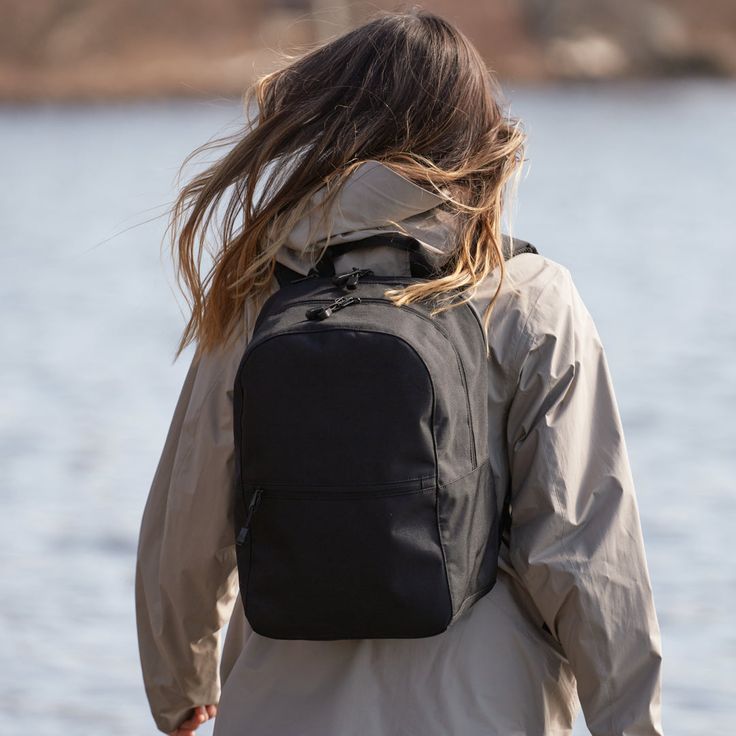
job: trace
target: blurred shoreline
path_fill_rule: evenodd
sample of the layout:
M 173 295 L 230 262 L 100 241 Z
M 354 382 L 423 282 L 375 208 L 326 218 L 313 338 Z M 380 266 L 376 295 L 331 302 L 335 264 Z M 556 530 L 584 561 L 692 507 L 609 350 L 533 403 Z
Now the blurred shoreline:
M 710 94 L 727 97 L 736 96 L 736 77 L 717 77 L 685 76 L 662 78 L 640 77 L 599 81 L 587 80 L 525 80 L 519 81 L 500 79 L 501 92 L 513 115 L 516 107 L 514 100 L 518 95 L 585 97 L 638 98 L 643 101 L 658 97 L 689 96 L 705 89 Z M 237 126 L 243 119 L 243 90 L 230 94 L 216 94 L 184 95 L 171 94 L 115 96 L 76 96 L 49 98 L 0 99 L 0 115 L 12 118 L 14 114 L 55 115 L 65 110 L 109 111 L 113 115 L 119 110 L 174 110 L 178 108 L 188 111 L 195 109 L 232 111 L 235 116 L 230 122 L 230 126 Z
M 0 102 L 15 103 L 136 100 L 162 98 L 237 98 L 259 76 L 280 66 L 286 54 L 295 54 L 361 23 L 380 9 L 393 9 L 395 3 L 328 0 L 165 0 L 153 4 L 143 0 L 36 0 L 32 3 L 0 0 Z M 736 78 L 736 4 L 728 0 L 710 0 L 706 6 L 686 0 L 499 0 L 461 5 L 451 0 L 430 0 L 421 6 L 449 19 L 468 35 L 503 82 L 537 85 L 638 79 L 705 78 Z

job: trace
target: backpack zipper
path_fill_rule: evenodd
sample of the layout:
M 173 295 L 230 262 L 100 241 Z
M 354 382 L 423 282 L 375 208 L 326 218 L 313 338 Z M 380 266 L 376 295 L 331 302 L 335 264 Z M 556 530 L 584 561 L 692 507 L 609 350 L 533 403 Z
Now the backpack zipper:
M 387 496 L 391 497 L 421 493 L 435 490 L 434 480 L 432 477 L 431 482 L 424 482 L 424 478 L 398 483 L 389 483 L 365 489 L 346 491 L 337 489 L 323 490 L 307 490 L 295 491 L 292 485 L 283 488 L 273 487 L 269 489 L 269 495 L 275 498 L 301 500 L 313 498 L 338 498 L 345 500 L 366 497 L 375 498 Z M 249 535 L 255 513 L 260 503 L 264 488 L 260 487 L 255 490 L 247 509 L 246 518 L 236 538 L 236 545 L 240 547 L 245 543 Z
M 305 316 L 310 320 L 323 320 L 328 318 L 335 312 L 348 306 L 362 302 L 361 297 L 351 296 L 343 296 L 333 300 L 324 307 L 317 307 L 311 308 L 306 311 Z
M 261 496 L 263 492 L 263 488 L 256 488 L 249 504 L 244 524 L 239 531 L 236 540 L 236 545 L 242 546 L 246 540 L 250 530 L 253 516 L 260 501 Z
M 265 494 L 265 498 L 283 499 L 338 498 L 345 500 L 352 498 L 395 496 L 436 490 L 436 479 L 434 474 L 400 481 L 392 481 L 363 484 L 342 484 L 331 486 L 286 482 L 265 483 L 257 487 L 256 494 Z

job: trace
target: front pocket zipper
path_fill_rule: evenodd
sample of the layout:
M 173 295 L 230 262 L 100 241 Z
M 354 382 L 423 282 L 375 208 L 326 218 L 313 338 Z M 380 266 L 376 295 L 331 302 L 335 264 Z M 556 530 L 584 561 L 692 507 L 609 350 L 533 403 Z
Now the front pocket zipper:
M 287 487 L 275 486 L 268 487 L 267 495 L 275 499 L 296 500 L 319 499 L 345 500 L 366 497 L 398 496 L 422 492 L 434 486 L 435 477 L 428 477 L 393 483 L 389 483 L 379 486 L 355 487 L 351 490 L 303 486 L 304 490 L 296 490 L 290 483 Z M 255 488 L 247 508 L 245 520 L 237 535 L 236 544 L 241 547 L 248 538 L 255 513 L 261 501 L 261 497 L 266 489 L 260 486 Z
M 237 546 L 242 546 L 246 540 L 249 532 L 253 516 L 260 501 L 263 489 L 257 488 L 254 493 L 248 508 L 244 524 L 239 531 L 236 541 Z

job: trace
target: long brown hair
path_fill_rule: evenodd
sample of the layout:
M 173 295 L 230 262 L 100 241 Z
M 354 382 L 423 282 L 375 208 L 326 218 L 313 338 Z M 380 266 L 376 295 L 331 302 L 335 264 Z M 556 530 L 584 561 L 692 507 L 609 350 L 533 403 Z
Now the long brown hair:
M 421 9 L 404 12 L 382 12 L 359 27 L 313 49 L 282 68 L 260 78 L 245 94 L 246 109 L 256 109 L 257 120 L 235 136 L 203 145 L 184 160 L 210 149 L 229 145 L 227 153 L 182 187 L 172 210 L 169 225 L 177 274 L 191 311 L 176 354 L 193 341 L 202 350 L 212 349 L 226 340 L 241 320 L 245 301 L 268 291 L 274 267 L 274 256 L 295 223 L 308 211 L 310 197 L 324 186 L 326 195 L 321 204 L 324 217 L 342 184 L 363 161 L 374 159 L 445 198 L 442 206 L 456 215 L 458 226 L 448 259 L 435 278 L 386 292 L 399 305 L 432 296 L 438 312 L 470 298 L 481 281 L 500 265 L 500 281 L 483 317 L 486 330 L 505 273 L 501 242 L 501 220 L 509 183 L 522 164 L 525 137 L 519 122 L 504 113 L 497 81 L 467 37 L 441 17 Z M 299 163 L 286 174 L 272 163 L 300 153 Z M 215 245 L 208 248 L 207 242 L 213 229 Z

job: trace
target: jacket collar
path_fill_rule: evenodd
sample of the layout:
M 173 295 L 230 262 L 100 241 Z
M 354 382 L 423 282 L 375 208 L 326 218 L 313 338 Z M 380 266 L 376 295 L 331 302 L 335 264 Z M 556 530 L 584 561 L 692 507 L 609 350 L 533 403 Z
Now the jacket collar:
M 314 249 L 320 250 L 329 237 L 330 246 L 383 233 L 403 233 L 414 237 L 423 247 L 430 262 L 440 263 L 445 260 L 452 245 L 454 216 L 439 206 L 445 201 L 441 196 L 412 182 L 379 161 L 369 160 L 357 167 L 343 185 L 333 203 L 331 233 L 323 223 L 317 226 L 320 215 L 319 209 L 327 191 L 321 188 L 313 195 L 309 211 L 294 226 L 275 259 L 299 273 L 306 274 L 313 263 Z M 374 259 L 379 256 L 380 264 L 388 267 L 405 265 L 401 259 L 403 254 L 388 247 L 378 247 L 370 257 Z M 354 251 L 339 258 L 355 263 L 360 251 Z

